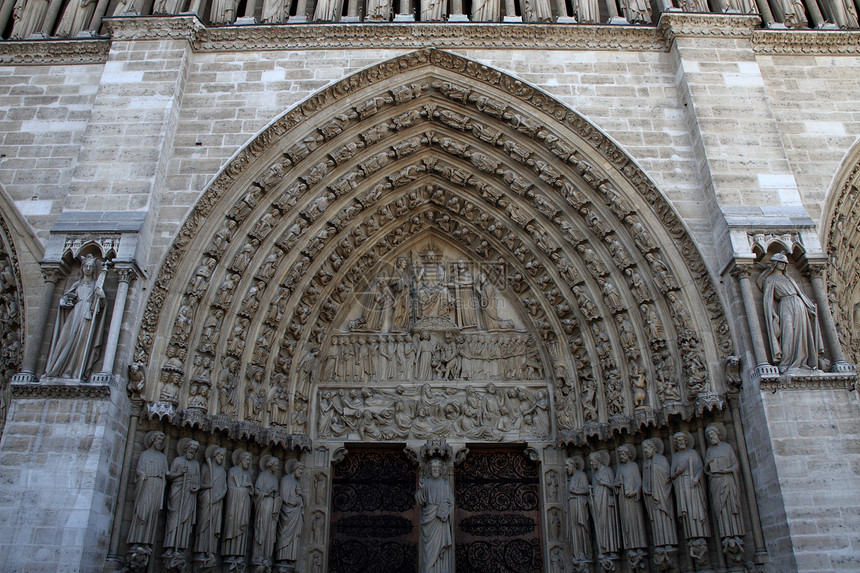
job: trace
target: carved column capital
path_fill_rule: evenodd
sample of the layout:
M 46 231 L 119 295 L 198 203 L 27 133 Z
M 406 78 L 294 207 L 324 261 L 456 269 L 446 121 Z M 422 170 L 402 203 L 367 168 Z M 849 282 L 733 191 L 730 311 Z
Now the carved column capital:
M 730 272 L 732 276 L 739 280 L 744 278 L 749 279 L 751 275 L 752 269 L 752 265 L 744 264 L 735 264 Z
M 55 285 L 61 280 L 67 276 L 67 270 L 64 265 L 52 265 L 42 264 L 41 271 L 44 279 L 46 283 L 51 283 Z
M 817 279 L 824 279 L 824 275 L 826 270 L 826 264 L 823 262 L 809 262 L 803 270 L 804 275 L 812 280 Z
M 119 282 L 123 283 L 130 284 L 137 278 L 138 274 L 136 270 L 132 267 L 119 267 L 116 269 Z

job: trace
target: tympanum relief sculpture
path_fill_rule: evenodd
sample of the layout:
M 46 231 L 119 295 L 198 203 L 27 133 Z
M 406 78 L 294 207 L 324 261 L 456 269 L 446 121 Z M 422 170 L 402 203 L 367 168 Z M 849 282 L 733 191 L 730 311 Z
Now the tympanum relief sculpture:
M 460 258 L 444 258 L 442 248 L 429 243 L 422 248 L 419 263 L 399 255 L 390 269 L 374 273 L 366 294 L 357 298 L 361 305 L 344 319 L 347 332 L 332 335 L 321 368 L 323 382 L 318 393 L 318 433 L 321 438 L 364 441 L 425 439 L 433 437 L 459 436 L 472 440 L 496 441 L 507 435 L 541 440 L 550 438 L 549 399 L 544 380 L 544 365 L 535 340 L 521 327 L 517 329 L 511 303 L 501 297 L 488 277 L 490 272 Z M 310 380 L 320 352 L 316 350 L 309 358 L 306 377 Z

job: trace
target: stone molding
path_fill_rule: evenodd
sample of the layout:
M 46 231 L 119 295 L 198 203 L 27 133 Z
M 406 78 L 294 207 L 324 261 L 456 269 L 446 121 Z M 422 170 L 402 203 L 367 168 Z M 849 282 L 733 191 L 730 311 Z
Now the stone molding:
M 101 64 L 107 61 L 111 43 L 111 39 L 96 39 L 92 40 L 6 41 L 0 42 L 0 64 L 25 65 L 97 64 Z
M 661 15 L 657 28 L 659 33 L 669 45 L 677 38 L 683 37 L 698 38 L 751 38 L 755 29 L 761 25 L 761 18 L 757 15 L 698 14 L 675 12 L 665 12 Z
M 143 408 L 142 414 L 150 420 L 157 420 L 180 429 L 189 428 L 207 433 L 216 436 L 226 435 L 230 439 L 253 441 L 263 447 L 279 447 L 301 451 L 311 451 L 311 440 L 305 434 L 291 434 L 285 427 L 267 427 L 248 421 L 240 421 L 217 415 L 210 415 L 190 409 L 176 409 L 172 403 L 142 401 Z
M 196 15 L 175 15 L 171 16 L 127 16 L 104 18 L 104 28 L 114 41 L 160 40 L 185 40 L 192 41 L 206 28 Z
M 857 373 L 849 371 L 836 373 L 832 372 L 823 372 L 804 374 L 782 375 L 784 376 L 763 374 L 758 378 L 760 390 L 775 392 L 779 390 L 801 390 L 834 389 L 854 390 L 857 382 Z
M 753 49 L 757 54 L 782 55 L 855 55 L 860 54 L 860 31 L 851 31 L 843 30 L 833 31 L 811 30 L 762 30 L 755 30 L 752 37 Z
M 111 396 L 111 386 L 104 385 L 82 384 L 11 384 L 12 398 L 17 399 L 39 398 L 46 399 L 78 399 L 101 400 L 109 400 Z
M 646 51 L 667 51 L 668 45 L 657 33 L 654 27 L 632 26 L 533 24 L 523 25 L 471 24 L 464 28 L 464 24 L 392 24 L 253 26 L 211 27 L 201 31 L 193 42 L 194 49 L 201 51 L 280 50 L 287 49 L 376 48 L 384 43 L 385 48 L 404 49 L 437 48 L 481 48 L 536 49 L 546 50 L 548 45 L 556 49 Z

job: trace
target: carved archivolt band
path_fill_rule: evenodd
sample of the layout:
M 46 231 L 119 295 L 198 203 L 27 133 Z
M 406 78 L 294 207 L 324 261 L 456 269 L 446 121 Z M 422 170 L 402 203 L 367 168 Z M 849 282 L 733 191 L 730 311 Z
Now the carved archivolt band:
M 504 74 L 450 54 L 429 50 L 404 56 L 359 73 L 314 96 L 272 124 L 223 170 L 189 215 L 158 273 L 142 324 L 134 360 L 149 367 L 147 399 L 196 408 L 205 414 L 237 417 L 249 392 L 270 398 L 288 384 L 293 413 L 310 399 L 309 378 L 297 375 L 312 346 L 325 347 L 332 329 L 355 300 L 352 289 L 366 281 L 378 261 L 392 261 L 419 238 L 435 233 L 479 261 L 504 261 L 510 272 L 500 280 L 517 294 L 519 312 L 534 339 L 541 341 L 541 357 L 556 388 L 555 409 L 570 412 L 560 427 L 572 431 L 590 423 L 629 426 L 635 417 L 645 424 L 669 410 L 687 414 L 691 405 L 722 389 L 713 383 L 720 361 L 732 353 L 732 344 L 722 307 L 701 257 L 673 210 L 643 173 L 616 146 L 581 117 L 540 92 Z M 292 433 L 307 433 L 305 411 L 289 422 Z M 155 349 L 163 358 L 149 361 L 158 330 L 165 334 Z M 592 394 L 594 403 L 573 397 Z
M 23 355 L 24 314 L 23 291 L 18 257 L 7 222 L 0 216 L 0 416 L 0 435 L 4 427 L 11 394 L 10 384 L 12 378 L 21 368 Z

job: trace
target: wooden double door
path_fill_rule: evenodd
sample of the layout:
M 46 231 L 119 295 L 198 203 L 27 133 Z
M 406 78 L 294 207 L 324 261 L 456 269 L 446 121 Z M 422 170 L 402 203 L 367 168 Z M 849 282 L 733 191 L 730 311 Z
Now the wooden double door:
M 334 468 L 332 484 L 331 539 L 329 555 L 329 572 L 336 573 L 412 573 L 418 571 L 418 546 L 420 534 L 419 510 L 414 495 L 418 485 L 418 469 L 400 449 L 388 448 L 354 449 Z M 454 535 L 457 573 L 530 573 L 543 571 L 543 552 L 541 536 L 539 466 L 522 453 L 522 448 L 475 448 L 455 467 L 453 479 L 455 496 Z

